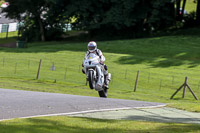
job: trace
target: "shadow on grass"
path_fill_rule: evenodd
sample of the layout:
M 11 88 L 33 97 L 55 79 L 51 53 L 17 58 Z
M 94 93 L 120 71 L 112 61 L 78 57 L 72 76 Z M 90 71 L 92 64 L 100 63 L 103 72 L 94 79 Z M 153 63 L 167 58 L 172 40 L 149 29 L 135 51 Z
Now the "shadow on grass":
M 130 40 L 126 40 L 104 41 L 98 42 L 98 48 L 104 52 L 109 53 L 124 54 L 125 56 L 120 57 L 115 62 L 119 64 L 135 64 L 148 63 L 152 67 L 163 67 L 180 66 L 187 63 L 190 68 L 198 66 L 200 63 L 200 46 L 199 44 L 200 40 L 199 35 L 200 37 L 200 29 L 190 29 L 178 33 L 174 33 L 173 36 L 167 36 L 150 38 L 146 38 Z M 0 48 L 0 52 L 19 53 L 52 53 L 60 51 L 66 51 L 87 52 L 87 41 L 81 42 L 72 40 L 74 41 L 46 42 L 30 43 L 27 48 L 22 49 L 16 48 L 12 49 L 4 48 Z M 197 34 L 192 34 L 193 32 Z
M 175 118 L 169 117 L 160 116 L 157 114 L 152 114 L 154 115 L 140 116 L 130 116 L 124 119 L 129 120 L 149 121 L 155 122 L 156 120 L 156 122 L 167 123 L 193 123 L 200 124 L 200 119 L 200 118 L 179 118 L 173 117 Z M 199 126 L 199 131 L 200 129 L 200 125 Z
M 0 46 L 4 44 L 16 42 L 17 38 L 18 37 L 8 37 L 10 38 L 5 39 L 7 38 L 0 38 Z
M 91 133 L 89 132 L 96 133 L 111 133 L 120 132 L 118 133 L 125 132 L 132 132 L 137 133 L 137 132 L 141 133 L 146 132 L 172 132 L 174 133 L 179 132 L 183 133 L 190 132 L 196 132 L 200 131 L 200 127 L 199 125 L 185 124 L 162 124 L 156 123 L 127 121 L 109 120 L 94 119 L 84 118 L 67 118 L 61 119 L 58 117 L 53 120 L 51 119 L 40 118 L 32 119 L 25 119 L 22 124 L 22 120 L 11 122 L 6 122 L 0 123 L 0 128 L 1 132 L 5 132 L 5 133 L 9 132 L 15 133 L 19 132 L 28 133 L 65 133 L 63 132 L 72 133 Z M 137 126 L 133 125 L 137 124 Z
M 139 57 L 134 55 L 130 55 L 128 56 L 124 56 L 119 58 L 116 62 L 116 63 L 123 64 L 139 64 L 146 63 L 151 64 L 151 67 L 159 67 L 166 68 L 172 66 L 179 66 L 184 65 L 185 60 L 181 59 L 174 59 L 170 57 L 166 58 L 163 60 L 157 60 L 157 58 L 156 57 L 152 58 L 154 57 L 147 57 L 143 56 Z M 194 61 L 190 60 L 190 68 L 192 68 L 198 66 L 200 64 L 200 60 L 198 61 Z

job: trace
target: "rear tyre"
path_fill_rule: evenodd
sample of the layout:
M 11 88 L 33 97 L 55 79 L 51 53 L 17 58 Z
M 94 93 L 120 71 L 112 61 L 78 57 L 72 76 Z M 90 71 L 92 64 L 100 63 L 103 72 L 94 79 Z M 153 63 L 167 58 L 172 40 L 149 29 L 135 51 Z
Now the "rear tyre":
M 94 89 L 95 87 L 95 82 L 94 75 L 93 71 L 89 71 L 89 76 L 88 74 L 89 81 L 89 85 L 90 89 Z
M 107 98 L 108 94 L 108 90 L 104 88 L 104 90 L 100 91 L 98 91 L 100 97 Z

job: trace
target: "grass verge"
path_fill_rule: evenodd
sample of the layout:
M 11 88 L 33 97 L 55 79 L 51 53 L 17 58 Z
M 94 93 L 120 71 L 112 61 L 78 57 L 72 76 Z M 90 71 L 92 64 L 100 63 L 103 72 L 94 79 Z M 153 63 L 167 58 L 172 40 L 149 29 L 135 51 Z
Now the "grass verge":
M 181 124 L 167 123 L 145 122 L 139 122 L 124 120 L 102 120 L 98 119 L 82 118 L 77 118 L 60 116 L 58 117 L 49 117 L 39 118 L 21 119 L 17 119 L 6 121 L 0 122 L 0 128 L 1 132 L 6 133 L 6 132 L 31 133 L 36 133 L 34 132 L 43 133 L 61 133 L 65 132 L 72 133 L 86 133 L 90 132 L 95 133 L 103 133 L 101 132 L 108 133 L 127 133 L 131 132 L 138 133 L 167 133 L 171 132 L 176 133 L 184 133 L 188 132 L 193 133 L 199 133 L 200 131 L 200 127 L 199 125 L 191 124 Z

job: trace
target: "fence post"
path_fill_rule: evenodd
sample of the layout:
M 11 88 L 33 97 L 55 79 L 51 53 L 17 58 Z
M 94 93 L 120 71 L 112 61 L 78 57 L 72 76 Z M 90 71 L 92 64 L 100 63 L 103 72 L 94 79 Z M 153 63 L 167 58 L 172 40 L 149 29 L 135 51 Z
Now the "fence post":
M 8 24 L 7 28 L 6 39 L 8 38 L 9 26 Z
M 185 84 L 183 89 L 183 93 L 182 98 L 184 98 L 185 97 L 186 89 L 188 79 L 189 78 L 185 77 L 185 83 L 183 84 Z
M 42 59 L 40 59 L 38 70 L 37 77 L 36 79 L 38 80 L 40 75 L 40 71 L 41 67 Z
M 17 35 L 18 34 L 17 38 L 19 41 L 20 31 L 21 31 L 20 22 L 19 23 L 18 31 Z
M 136 91 L 139 78 L 139 75 L 140 71 L 138 71 L 137 74 L 135 85 L 134 90 L 135 93 Z

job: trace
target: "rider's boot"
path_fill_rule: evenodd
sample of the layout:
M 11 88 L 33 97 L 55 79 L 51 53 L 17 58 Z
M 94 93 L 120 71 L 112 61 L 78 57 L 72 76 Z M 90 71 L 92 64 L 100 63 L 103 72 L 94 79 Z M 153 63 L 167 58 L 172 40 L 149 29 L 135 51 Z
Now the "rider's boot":
M 108 87 L 110 80 L 111 82 L 111 74 L 109 73 L 108 72 L 105 76 L 106 81 L 105 82 L 105 88 L 108 89 L 109 89 L 109 85 Z
M 85 74 L 85 70 L 83 69 L 82 68 L 82 73 Z

